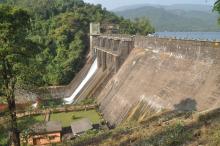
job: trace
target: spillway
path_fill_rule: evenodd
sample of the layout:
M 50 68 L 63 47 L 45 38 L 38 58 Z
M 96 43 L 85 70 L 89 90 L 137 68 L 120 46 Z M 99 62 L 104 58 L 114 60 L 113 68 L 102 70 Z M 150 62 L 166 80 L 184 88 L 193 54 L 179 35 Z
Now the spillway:
M 73 93 L 70 97 L 66 98 L 64 98 L 65 105 L 66 104 L 72 104 L 74 102 L 75 98 L 86 84 L 96 72 L 98 68 L 98 63 L 97 59 L 95 59 L 91 67 L 86 76 L 80 84 Z

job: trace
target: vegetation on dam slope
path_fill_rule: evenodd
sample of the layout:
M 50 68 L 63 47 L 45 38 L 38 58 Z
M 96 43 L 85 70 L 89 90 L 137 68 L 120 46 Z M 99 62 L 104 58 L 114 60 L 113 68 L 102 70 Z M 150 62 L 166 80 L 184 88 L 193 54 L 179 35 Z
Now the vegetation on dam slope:
M 113 130 L 106 132 L 101 132 L 97 134 L 89 133 L 69 143 L 74 146 L 85 145 L 96 145 L 105 146 L 109 145 L 114 146 L 122 145 L 127 146 L 134 145 L 141 146 L 139 145 L 148 146 L 180 146 L 184 145 L 188 146 L 201 145 L 205 145 L 216 146 L 220 144 L 220 138 L 219 140 L 220 131 L 220 127 L 219 120 L 220 122 L 219 112 L 219 108 L 210 112 L 199 114 L 188 112 L 165 112 L 161 114 L 155 115 L 144 120 L 139 123 L 136 122 L 132 123 L 126 123 L 120 126 Z

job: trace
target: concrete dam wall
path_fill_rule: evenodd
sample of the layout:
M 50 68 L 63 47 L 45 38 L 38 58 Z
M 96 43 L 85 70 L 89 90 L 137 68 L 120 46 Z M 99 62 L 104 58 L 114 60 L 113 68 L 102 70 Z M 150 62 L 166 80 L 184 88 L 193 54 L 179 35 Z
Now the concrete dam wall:
M 96 98 L 105 119 L 112 125 L 117 125 L 126 120 L 141 120 L 153 114 L 165 111 L 185 110 L 200 111 L 211 109 L 220 106 L 220 42 L 216 42 L 189 40 L 181 40 L 169 38 L 148 37 L 140 36 L 116 35 L 96 34 L 91 36 L 90 49 L 90 60 L 72 82 L 67 86 L 49 88 L 50 95 L 55 98 L 63 98 L 70 97 L 83 80 L 89 70 L 94 59 L 97 58 L 98 64 L 98 68 L 96 72 L 89 80 L 82 89 L 76 96 L 76 102 L 92 97 Z
M 128 57 L 117 72 L 102 90 L 97 99 L 104 117 L 110 124 L 115 125 L 119 124 L 125 120 L 128 119 L 140 120 L 152 114 L 164 111 L 185 110 L 202 111 L 220 106 L 220 43 L 218 42 L 197 41 L 191 40 L 181 40 L 165 38 L 150 37 L 136 36 L 134 39 L 134 47 Z

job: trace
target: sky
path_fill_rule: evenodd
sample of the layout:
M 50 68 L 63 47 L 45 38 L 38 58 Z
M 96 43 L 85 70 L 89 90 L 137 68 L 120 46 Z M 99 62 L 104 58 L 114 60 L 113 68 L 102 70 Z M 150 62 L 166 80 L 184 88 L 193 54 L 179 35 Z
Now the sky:
M 123 6 L 127 6 L 137 4 L 157 4 L 164 5 L 181 4 L 198 4 L 213 5 L 216 0 L 83 0 L 86 2 L 96 4 L 102 4 L 103 6 L 109 10 L 110 10 Z

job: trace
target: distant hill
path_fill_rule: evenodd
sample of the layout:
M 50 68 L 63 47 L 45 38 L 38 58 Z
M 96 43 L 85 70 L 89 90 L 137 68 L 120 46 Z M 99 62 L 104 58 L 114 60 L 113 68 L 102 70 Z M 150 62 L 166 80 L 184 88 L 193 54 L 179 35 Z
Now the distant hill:
M 163 7 L 168 10 L 173 10 L 178 9 L 186 11 L 197 11 L 208 12 L 212 12 L 213 7 L 209 5 L 205 5 L 193 4 L 173 4 L 175 5 L 165 6 Z
M 158 8 L 162 7 L 163 8 L 169 10 L 178 9 L 186 11 L 192 10 L 195 11 L 199 11 L 212 12 L 212 6 L 208 5 L 191 4 L 176 4 L 164 6 L 164 5 L 147 4 L 137 4 L 135 5 L 131 5 L 119 7 L 112 10 L 112 11 L 117 12 L 123 11 L 126 10 L 134 9 L 143 7 L 148 6 L 150 6 Z
M 156 29 L 156 31 L 220 31 L 220 27 L 218 26 L 217 21 L 219 15 L 216 13 L 212 12 L 212 7 L 207 5 L 202 5 L 182 4 L 166 6 L 156 5 L 151 5 L 145 4 L 143 5 L 138 5 L 122 7 L 117 9 L 113 10 L 117 15 L 122 16 L 126 18 L 134 19 L 138 17 L 145 17 L 149 18 Z

